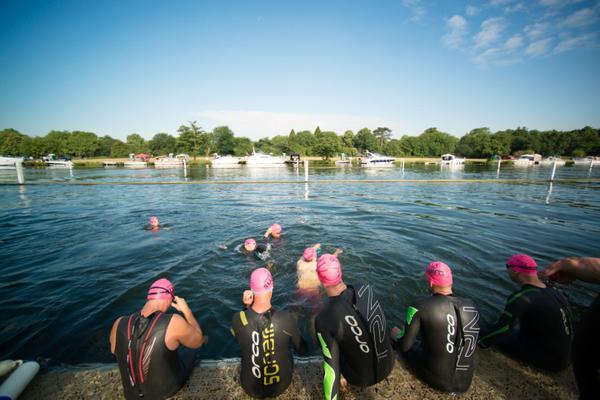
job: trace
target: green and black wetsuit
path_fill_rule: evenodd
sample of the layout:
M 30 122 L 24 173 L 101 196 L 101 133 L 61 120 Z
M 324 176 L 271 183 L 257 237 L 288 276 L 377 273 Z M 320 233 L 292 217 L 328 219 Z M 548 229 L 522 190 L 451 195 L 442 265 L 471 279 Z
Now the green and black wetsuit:
M 291 343 L 298 355 L 305 355 L 307 351 L 307 346 L 298 329 L 297 321 L 287 311 L 277 311 L 272 309 L 260 314 L 250 308 L 233 315 L 232 321 L 232 332 L 241 347 L 241 383 L 244 390 L 251 396 L 259 398 L 276 396 L 284 392 L 291 382 L 293 369 L 293 358 L 289 347 Z
M 404 328 L 397 338 L 399 346 L 411 368 L 424 381 L 436 389 L 448 392 L 463 392 L 467 390 L 471 383 L 474 371 L 476 346 L 479 333 L 479 313 L 471 300 L 448 295 L 434 294 L 433 296 L 419 300 L 408 308 Z M 420 334 L 421 338 L 421 345 L 414 345 Z
M 575 335 L 573 343 L 573 352 L 572 356 L 573 368 L 580 394 L 580 399 L 584 400 L 591 399 L 595 400 L 600 399 L 600 298 L 599 294 L 589 308 L 584 313 L 575 328 Z
M 559 371 L 568 367 L 570 360 L 572 333 L 572 320 L 568 302 L 564 296 L 554 288 L 541 288 L 530 285 L 524 285 L 520 290 L 509 297 L 505 309 L 496 325 L 489 333 L 483 334 L 479 342 L 481 346 L 494 345 L 510 356 L 521 360 L 538 368 L 549 371 Z
M 394 364 L 394 357 L 384 312 L 370 285 L 358 285 L 354 287 L 349 285 L 339 296 L 330 297 L 327 303 L 316 319 L 316 336 L 322 350 L 324 363 L 324 387 L 325 399 L 332 400 L 338 398 L 340 373 L 346 378 L 349 383 L 359 386 L 369 386 L 375 384 L 388 376 Z

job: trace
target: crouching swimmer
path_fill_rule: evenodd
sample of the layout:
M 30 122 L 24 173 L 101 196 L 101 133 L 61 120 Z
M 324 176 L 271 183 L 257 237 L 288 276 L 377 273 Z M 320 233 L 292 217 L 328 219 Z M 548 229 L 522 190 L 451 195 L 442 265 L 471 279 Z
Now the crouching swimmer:
M 116 356 L 126 399 L 162 399 L 172 396 L 183 386 L 194 366 L 196 350 L 207 341 L 199 325 L 186 302 L 183 298 L 174 295 L 174 288 L 170 281 L 163 278 L 154 282 L 148 290 L 147 301 L 141 311 L 127 316 L 118 318 L 113 325 L 110 336 L 111 352 Z M 183 317 L 177 314 L 165 314 L 171 306 L 182 313 Z
M 239 343 L 241 351 L 241 384 L 246 393 L 257 398 L 272 397 L 277 396 L 285 391 L 291 382 L 293 369 L 293 358 L 289 348 L 291 344 L 299 355 L 305 355 L 307 351 L 307 346 L 298 329 L 297 321 L 288 312 L 276 310 L 271 305 L 273 282 L 270 272 L 264 268 L 258 268 L 251 275 L 250 283 L 251 291 L 244 291 L 243 302 L 248 308 L 235 314 L 232 319 L 232 326 L 231 331 Z
M 472 301 L 465 298 L 454 297 L 452 293 L 452 273 L 450 268 L 442 262 L 433 262 L 428 265 L 425 273 L 428 280 L 432 296 L 419 300 L 408 307 L 404 329 L 392 328 L 392 335 L 410 367 L 418 377 L 434 388 L 448 392 L 464 392 L 469 388 L 474 374 L 476 345 L 479 332 L 479 314 Z M 418 334 L 423 338 L 420 346 L 415 344 Z
M 390 337 L 382 307 L 375 296 L 371 285 L 361 284 L 355 286 L 347 285 L 342 281 L 342 270 L 338 258 L 331 254 L 324 254 L 317 260 L 317 274 L 329 298 L 323 309 L 316 318 L 316 335 L 323 354 L 324 368 L 324 398 L 330 400 L 339 398 L 339 389 L 345 387 L 345 381 L 358 386 L 372 386 L 388 376 L 394 366 L 394 356 L 390 341 Z

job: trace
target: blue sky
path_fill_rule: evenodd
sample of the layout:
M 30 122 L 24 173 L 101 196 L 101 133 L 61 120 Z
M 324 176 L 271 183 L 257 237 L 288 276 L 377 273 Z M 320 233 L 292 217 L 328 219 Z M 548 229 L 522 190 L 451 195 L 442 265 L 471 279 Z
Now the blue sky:
M 85 130 L 122 139 L 134 131 L 149 139 L 158 132 L 176 133 L 178 125 L 195 120 L 206 129 L 228 124 L 237 135 L 256 138 L 317 127 L 338 132 L 388 125 L 396 138 L 404 134 L 416 135 L 431 126 L 458 136 L 483 125 L 495 130 L 525 126 L 531 129 L 574 129 L 589 125 L 600 128 L 600 0 L 529 0 L 445 1 L 407 0 L 385 1 L 105 1 L 84 0 L 40 1 L 0 0 L 0 129 L 11 127 L 29 135 L 44 135 L 51 130 Z

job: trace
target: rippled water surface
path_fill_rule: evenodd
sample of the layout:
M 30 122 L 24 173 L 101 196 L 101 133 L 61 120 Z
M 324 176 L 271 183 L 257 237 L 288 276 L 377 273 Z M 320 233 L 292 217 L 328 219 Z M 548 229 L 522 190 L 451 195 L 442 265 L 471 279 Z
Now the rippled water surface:
M 529 252 L 542 266 L 560 257 L 575 255 L 600 256 L 600 185 L 595 179 L 574 183 L 555 183 L 550 193 L 546 180 L 552 168 L 503 168 L 499 178 L 531 179 L 527 182 L 427 182 L 431 179 L 496 179 L 496 167 L 469 166 L 451 171 L 423 166 L 405 169 L 369 170 L 356 168 L 311 170 L 311 183 L 303 185 L 303 171 L 292 168 L 217 170 L 199 166 L 188 170 L 122 169 L 26 170 L 27 186 L 0 185 L 0 352 L 1 356 L 49 359 L 49 363 L 113 362 L 108 350 L 108 333 L 115 318 L 142 308 L 146 290 L 151 281 L 164 276 L 173 281 L 178 295 L 186 298 L 210 340 L 201 357 L 216 358 L 237 356 L 239 350 L 229 332 L 231 316 L 241 308 L 241 297 L 252 269 L 265 264 L 236 253 L 233 248 L 249 236 L 259 236 L 275 221 L 284 226 L 284 238 L 273 245 L 274 305 L 299 312 L 307 337 L 312 305 L 295 291 L 295 263 L 305 246 L 321 241 L 325 251 L 343 248 L 341 259 L 346 282 L 368 281 L 374 284 L 390 323 L 399 323 L 410 300 L 428 293 L 422 270 L 431 260 L 442 260 L 453 266 L 456 294 L 473 298 L 480 309 L 485 323 L 493 322 L 509 294 L 518 288 L 508 280 L 503 263 L 514 252 Z M 558 167 L 556 178 L 600 178 L 600 165 L 591 171 L 584 167 Z M 578 309 L 589 303 L 595 288 L 577 284 L 566 291 Z M 155 214 L 172 229 L 153 232 L 142 229 L 149 215 Z M 0 182 L 14 182 L 14 171 L 1 170 Z M 371 181 L 406 179 L 417 181 L 375 183 Z M 203 184 L 220 181 L 253 183 Z M 102 183 L 98 185 L 76 185 L 72 183 Z

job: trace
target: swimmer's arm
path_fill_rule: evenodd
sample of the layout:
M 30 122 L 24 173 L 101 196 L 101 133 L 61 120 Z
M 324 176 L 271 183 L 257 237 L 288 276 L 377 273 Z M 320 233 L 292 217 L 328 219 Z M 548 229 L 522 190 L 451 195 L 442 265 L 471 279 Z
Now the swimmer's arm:
M 339 398 L 339 385 L 341 374 L 340 375 L 339 356 L 339 346 L 337 342 L 329 333 L 317 331 L 317 339 L 323 354 L 323 359 L 324 375 L 323 379 L 324 395 L 326 400 L 330 400 Z
M 407 310 L 405 326 L 403 331 L 401 331 L 400 338 L 400 350 L 403 352 L 407 352 L 412 347 L 415 342 L 420 330 L 420 314 L 417 308 L 410 306 Z
M 284 332 L 291 337 L 292 344 L 296 353 L 300 356 L 304 356 L 308 353 L 308 349 L 307 344 L 300 332 L 297 321 L 294 317 L 290 316 L 288 319 L 286 328 Z
M 172 323 L 174 323 L 173 330 L 173 336 L 183 345 L 189 348 L 196 349 L 202 346 L 207 341 L 198 322 L 197 321 L 187 303 L 184 299 L 178 296 L 175 296 L 174 300 L 171 304 L 174 308 L 182 313 L 183 318 L 177 314 L 173 314 Z M 169 332 L 171 323 L 167 330 Z
M 490 331 L 482 335 L 477 343 L 482 347 L 487 347 L 504 335 L 509 334 L 522 313 L 522 305 L 521 296 L 523 291 L 520 291 L 515 294 L 510 296 L 508 299 L 504 310 L 500 316 L 498 321 Z
M 110 350 L 112 354 L 115 354 L 116 340 L 116 335 L 119 323 L 123 317 L 119 317 L 114 323 L 112 327 L 109 340 L 110 344 Z
M 600 283 L 600 258 L 590 257 L 571 257 L 559 260 L 553 263 L 545 270 L 540 273 L 541 276 L 548 278 L 556 273 L 562 276 L 565 283 L 568 283 L 575 279 L 581 280 L 586 282 L 595 283 Z

